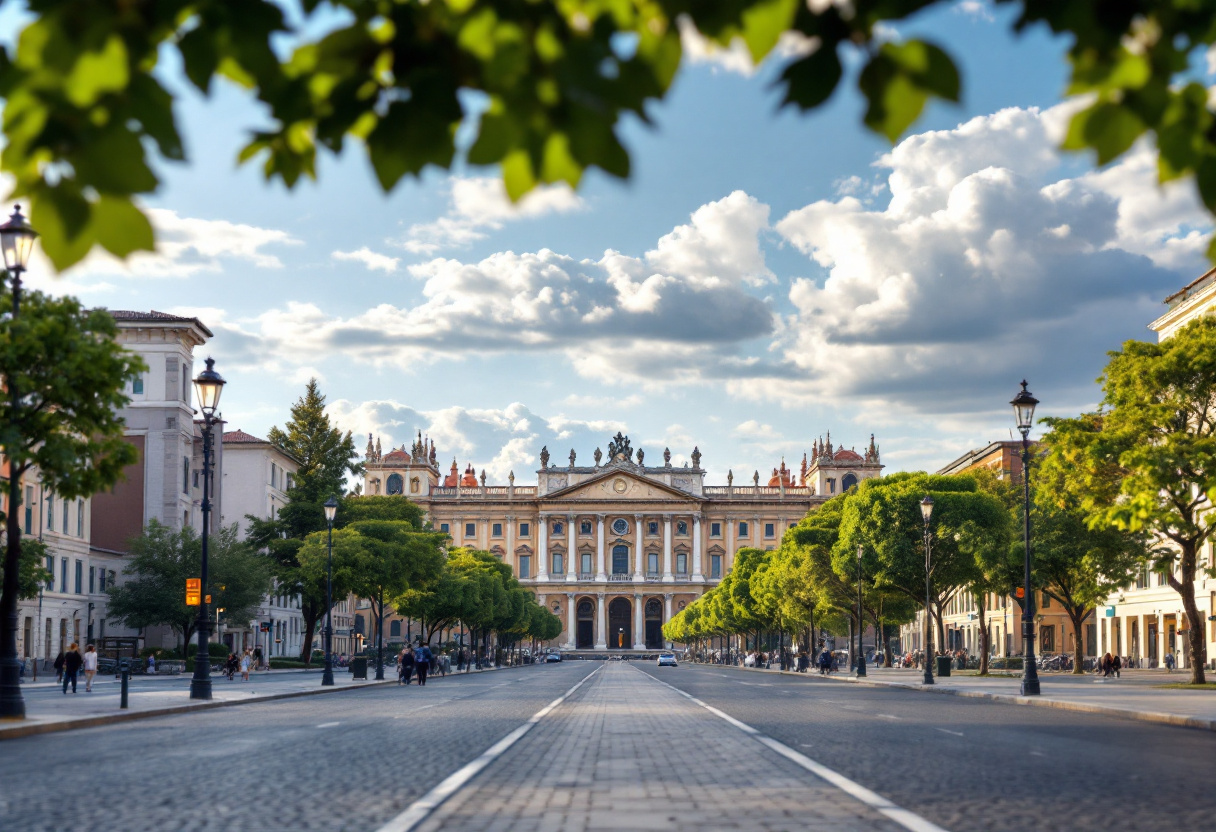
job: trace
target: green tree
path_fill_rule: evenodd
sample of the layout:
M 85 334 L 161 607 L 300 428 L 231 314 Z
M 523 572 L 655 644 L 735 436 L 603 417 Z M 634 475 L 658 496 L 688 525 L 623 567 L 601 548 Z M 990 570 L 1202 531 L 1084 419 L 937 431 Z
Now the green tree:
M 146 368 L 141 360 L 115 343 L 116 324 L 105 310 L 86 310 L 72 297 L 54 298 L 33 290 L 21 294 L 20 314 L 0 317 L 0 374 L 5 392 L 0 398 L 0 441 L 8 476 L 8 513 L 4 518 L 6 538 L 0 611 L 0 685 L 2 689 L 2 717 L 24 717 L 24 709 L 18 684 L 17 605 L 21 594 L 23 541 L 20 520 L 23 479 L 36 467 L 45 489 L 69 499 L 89 496 L 119 481 L 124 467 L 137 459 L 134 447 L 123 439 L 123 423 L 117 412 L 128 403 L 124 386 Z M 11 280 L 0 293 L 0 308 L 16 310 Z
M 362 469 L 351 433 L 342 431 L 332 424 L 325 410 L 325 396 L 321 393 L 316 379 L 312 377 L 307 384 L 305 392 L 291 408 L 291 418 L 284 428 L 272 427 L 268 435 L 269 441 L 299 461 L 300 465 L 294 476 L 294 486 L 289 495 L 292 501 L 301 504 L 311 503 L 319 505 L 332 495 L 344 493 L 345 476 L 361 474 Z M 323 512 L 320 524 L 324 527 Z
M 188 645 L 196 629 L 198 609 L 185 603 L 185 580 L 200 576 L 202 556 L 201 538 L 190 526 L 176 532 L 154 520 L 130 543 L 130 558 L 124 569 L 127 581 L 109 587 L 108 615 L 129 627 L 168 626 L 178 635 L 179 644 Z M 254 618 L 262 599 L 270 589 L 272 570 L 268 559 L 256 553 L 252 547 L 238 539 L 237 523 L 220 529 L 208 537 L 209 574 L 204 593 L 212 596 L 212 607 L 224 607 L 228 620 L 244 623 Z
M 21 539 L 21 548 L 18 572 L 18 596 L 21 601 L 37 597 L 40 591 L 44 588 L 53 575 L 44 567 L 49 550 L 45 543 L 35 538 L 25 537 Z M 0 562 L 0 576 L 3 575 L 3 564 Z
M 1113 352 L 1100 380 L 1104 394 L 1101 411 L 1071 419 L 1049 419 L 1052 446 L 1060 453 L 1060 464 L 1071 469 L 1061 483 L 1093 528 L 1108 527 L 1146 535 L 1169 546 L 1158 549 L 1154 565 L 1179 595 L 1187 618 L 1187 652 L 1192 684 L 1204 684 L 1206 656 L 1205 630 L 1195 597 L 1196 577 L 1214 572 L 1200 564 L 1200 552 L 1213 534 L 1210 495 L 1216 491 L 1216 320 L 1207 317 L 1194 320 L 1162 343 L 1126 341 L 1121 350 Z
M 786 59 L 779 81 L 784 103 L 808 111 L 828 101 L 844 76 L 843 54 L 860 55 L 857 86 L 865 100 L 864 124 L 893 141 L 915 121 L 930 98 L 958 102 L 963 81 L 943 48 L 924 39 L 890 40 L 883 29 L 948 0 L 852 0 L 847 3 L 808 3 L 797 0 L 734 0 L 730 2 L 569 0 L 422 2 L 302 1 L 287 8 L 273 0 L 167 0 L 138 6 L 82 0 L 47 0 L 32 5 L 32 19 L 0 59 L 0 87 L 5 97 L 2 169 L 14 178 L 14 195 L 32 197 L 34 223 L 43 233 L 45 250 L 59 269 L 79 261 L 97 244 L 120 257 L 154 246 L 152 227 L 134 201 L 160 184 L 151 159 L 186 160 L 174 113 L 174 92 L 183 82 L 208 95 L 217 76 L 241 87 L 264 106 L 239 160 L 260 160 L 265 177 L 290 186 L 316 175 L 318 150 L 340 154 L 352 140 L 360 144 L 385 191 L 429 166 L 498 165 L 512 199 L 541 182 L 578 183 L 589 166 L 623 178 L 630 174 L 630 156 L 618 137 L 619 122 L 628 114 L 649 123 L 647 105 L 666 96 L 682 63 L 678 17 L 720 45 L 740 39 L 755 62 L 771 54 L 783 33 L 792 32 L 816 47 Z M 1195 176 L 1204 204 L 1216 209 L 1216 134 L 1205 88 L 1191 66 L 1216 40 L 1212 9 L 1194 0 L 1142 0 L 1117 4 L 1077 0 L 997 0 L 1016 8 L 1015 31 L 1040 24 L 1071 38 L 1068 94 L 1091 96 L 1071 122 L 1064 147 L 1094 150 L 1101 165 L 1119 156 L 1145 133 L 1156 137 L 1160 180 Z M 467 151 L 458 151 L 456 136 L 472 134 Z M 316 18 L 322 5 L 340 10 L 323 21 Z

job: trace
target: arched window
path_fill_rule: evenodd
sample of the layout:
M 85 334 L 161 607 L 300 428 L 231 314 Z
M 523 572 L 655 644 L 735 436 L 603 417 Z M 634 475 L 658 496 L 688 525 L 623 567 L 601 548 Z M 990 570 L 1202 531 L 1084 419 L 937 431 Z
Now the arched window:
M 590 620 L 593 615 L 593 606 L 591 601 L 587 600 L 583 600 L 578 604 L 577 611 L 578 618 L 581 620 Z
M 852 473 L 848 473 L 842 478 L 841 483 L 842 491 L 846 492 L 858 484 L 858 479 L 856 475 Z
M 404 482 L 401 475 L 394 473 L 387 478 L 386 493 L 390 495 L 399 494 L 403 493 Z
M 645 609 L 645 615 L 646 619 L 660 619 L 662 616 L 662 607 L 660 601 L 655 598 L 651 598 L 646 602 Z

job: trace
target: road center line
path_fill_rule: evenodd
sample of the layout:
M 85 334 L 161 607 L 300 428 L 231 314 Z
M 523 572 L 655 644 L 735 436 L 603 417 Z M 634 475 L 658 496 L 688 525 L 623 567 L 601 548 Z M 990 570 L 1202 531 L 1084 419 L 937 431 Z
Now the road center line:
M 667 687 L 745 732 L 770 749 L 841 790 L 912 832 L 948 832 L 917 814 L 900 807 L 878 794 L 778 741 L 771 738 L 743 722 L 676 687 L 634 668 L 659 684 Z
M 341 722 L 329 722 L 327 723 L 323 723 L 316 726 L 319 729 L 333 727 L 338 726 Z
M 964 736 L 964 732 L 953 731 L 948 729 L 940 728 L 935 728 L 935 730 L 952 735 L 960 737 Z
M 414 828 L 447 799 L 511 747 L 539 722 L 572 695 L 603 667 L 602 665 L 594 670 L 560 696 L 532 716 L 524 723 L 486 750 L 478 757 L 450 775 L 401 813 L 375 832 L 408 832 Z

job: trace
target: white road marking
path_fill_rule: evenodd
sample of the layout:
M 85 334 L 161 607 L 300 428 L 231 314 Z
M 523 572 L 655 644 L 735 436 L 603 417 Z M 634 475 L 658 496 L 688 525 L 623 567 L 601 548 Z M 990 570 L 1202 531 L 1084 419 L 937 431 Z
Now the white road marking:
M 338 726 L 341 722 L 330 722 L 326 723 L 323 723 L 316 726 L 318 729 Z
M 1039 756 L 1041 757 L 1046 756 L 1043 752 L 1037 751 L 1030 751 L 1029 754 L 1035 756 Z
M 814 747 L 814 744 L 808 743 L 800 743 L 799 745 L 802 747 L 810 748 Z
M 478 757 L 450 775 L 400 814 L 381 827 L 375 832 L 408 832 L 414 828 L 454 793 L 505 752 L 534 727 L 539 721 L 550 713 L 576 691 L 601 669 L 602 664 L 586 676 L 558 698 L 540 710 L 520 726 L 486 750 Z
M 897 716 L 888 714 L 876 714 L 880 718 L 884 718 L 894 720 L 899 720 L 902 718 Z
M 689 694 L 667 683 L 645 674 L 655 682 L 667 687 L 745 732 L 765 746 L 872 808 L 911 832 L 947 832 L 938 826 L 910 811 L 900 807 L 878 794 L 778 741 L 767 736 L 743 722 Z
M 960 737 L 964 736 L 963 732 L 954 731 L 942 728 L 935 728 L 935 730 L 952 735 Z

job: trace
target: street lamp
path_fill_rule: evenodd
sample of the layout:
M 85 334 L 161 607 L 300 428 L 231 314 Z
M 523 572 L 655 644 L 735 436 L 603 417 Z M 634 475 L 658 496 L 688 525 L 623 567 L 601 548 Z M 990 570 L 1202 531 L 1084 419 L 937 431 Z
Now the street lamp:
M 326 604 L 326 621 L 324 637 L 325 661 L 321 686 L 334 686 L 332 650 L 332 638 L 333 634 L 332 621 L 332 530 L 338 504 L 335 496 L 331 495 L 324 505 L 324 512 L 327 524 L 328 534 Z
M 20 526 L 14 521 L 8 524 L 9 537 L 4 558 L 4 575 L 2 599 L 0 603 L 0 718 L 25 718 L 25 707 L 20 685 L 22 663 L 18 656 L 17 640 L 20 551 Z M 25 270 L 37 235 L 16 205 L 9 220 L 0 227 L 0 247 L 3 251 L 4 262 L 12 287 L 12 321 L 16 321 L 20 309 L 21 275 Z M 21 485 L 19 476 L 9 476 L 8 513 L 12 519 L 21 501 Z M 18 423 L 21 403 L 16 380 L 10 377 L 5 380 L 9 395 L 13 423 Z M 10 469 L 16 468 L 15 447 L 4 447 Z
M 925 583 L 924 640 L 924 663 L 923 684 L 930 685 L 934 684 L 932 664 L 933 658 L 930 585 L 931 567 L 931 542 L 930 523 L 934 502 L 931 496 L 926 495 L 920 502 L 920 507 L 924 523 L 923 544 L 925 559 Z
M 1010 403 L 1014 410 L 1015 420 L 1022 437 L 1022 455 L 1024 502 L 1024 589 L 1022 625 L 1024 648 L 1021 692 L 1023 696 L 1040 695 L 1040 685 L 1035 665 L 1034 648 L 1035 633 L 1034 620 L 1035 607 L 1031 576 L 1030 509 L 1029 474 L 1031 456 L 1028 436 L 1033 424 L 1034 412 L 1038 401 L 1027 389 L 1027 381 L 1023 380 L 1021 384 L 1022 389 Z
M 194 379 L 196 398 L 203 416 L 203 481 L 200 583 L 202 590 L 197 618 L 198 647 L 190 690 L 190 699 L 211 700 L 212 694 L 208 641 L 210 633 L 210 624 L 207 608 L 209 533 L 211 507 L 210 496 L 210 471 L 212 448 L 212 428 L 216 421 L 215 416 L 225 381 L 214 369 L 214 359 L 208 357 L 205 361 L 206 368 Z
M 867 673 L 863 644 L 864 630 L 864 625 L 862 595 L 862 565 L 863 545 L 858 543 L 857 551 L 858 592 L 857 603 L 858 639 L 856 663 L 856 677 L 865 677 Z

